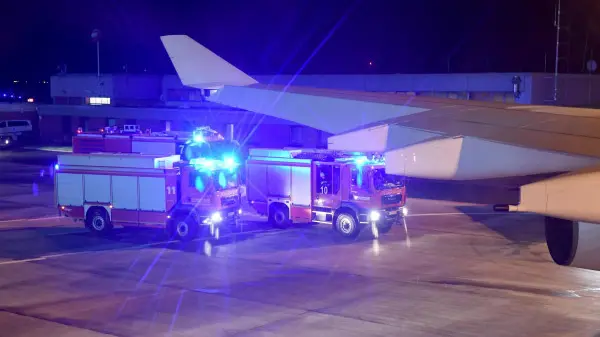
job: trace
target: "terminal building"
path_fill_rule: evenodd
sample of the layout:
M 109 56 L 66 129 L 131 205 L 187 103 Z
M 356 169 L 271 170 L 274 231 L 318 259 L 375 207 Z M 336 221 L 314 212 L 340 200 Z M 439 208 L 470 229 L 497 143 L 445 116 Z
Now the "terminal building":
M 328 134 L 324 132 L 276 118 L 208 102 L 206 98 L 210 91 L 184 87 L 176 75 L 104 74 L 98 77 L 94 74 L 62 74 L 51 77 L 50 94 L 53 104 L 0 104 L 0 120 L 11 119 L 31 119 L 41 143 L 68 144 L 79 127 L 87 131 L 98 130 L 107 126 L 137 124 L 143 130 L 161 131 L 166 130 L 189 131 L 196 126 L 209 125 L 214 129 L 249 146 L 282 147 L 289 146 L 326 147 Z M 557 81 L 557 101 L 554 101 L 554 74 L 534 73 L 476 73 L 472 74 L 400 74 L 376 75 L 297 75 L 291 85 L 373 92 L 386 92 L 401 95 L 428 96 L 462 100 L 487 101 L 537 105 L 554 104 L 567 106 L 600 107 L 600 76 L 580 74 L 560 74 Z M 293 79 L 291 75 L 255 76 L 260 83 L 287 84 Z M 323 123 L 335 123 L 327 120 L 327 116 L 323 116 Z

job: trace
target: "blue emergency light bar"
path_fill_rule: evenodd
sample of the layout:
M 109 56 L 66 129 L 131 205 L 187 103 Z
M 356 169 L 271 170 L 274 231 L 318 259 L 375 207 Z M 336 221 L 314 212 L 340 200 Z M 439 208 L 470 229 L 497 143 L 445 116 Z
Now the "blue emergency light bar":
M 235 169 L 240 165 L 234 157 L 230 155 L 225 155 L 222 160 L 218 159 L 208 158 L 195 158 L 191 159 L 189 163 L 197 170 L 202 171 L 212 171 L 221 169 L 233 171 Z

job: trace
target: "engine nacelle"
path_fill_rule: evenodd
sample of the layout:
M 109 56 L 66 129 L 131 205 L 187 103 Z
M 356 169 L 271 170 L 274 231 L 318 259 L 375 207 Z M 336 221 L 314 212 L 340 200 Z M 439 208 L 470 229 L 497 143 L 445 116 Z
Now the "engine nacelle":
M 551 256 L 555 263 L 561 265 L 593 270 L 600 270 L 600 225 L 591 223 L 567 220 L 551 217 L 545 217 L 545 233 L 547 245 Z

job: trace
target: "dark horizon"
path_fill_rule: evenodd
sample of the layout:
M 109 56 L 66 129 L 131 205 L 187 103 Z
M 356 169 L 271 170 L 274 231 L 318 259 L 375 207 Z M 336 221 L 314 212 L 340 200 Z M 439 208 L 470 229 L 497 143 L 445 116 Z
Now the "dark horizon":
M 79 2 L 66 0 L 51 2 L 33 1 L 5 6 L 3 12 L 10 14 L 1 20 L 0 43 L 8 50 L 0 58 L 0 81 L 41 81 L 56 73 L 58 65 L 65 64 L 69 73 L 96 73 L 96 47 L 89 36 L 95 27 L 103 31 L 100 45 L 101 73 L 124 72 L 123 65 L 132 73 L 174 74 L 174 70 L 160 42 L 159 36 L 169 34 L 187 34 L 249 74 L 292 74 L 298 72 L 316 74 L 384 73 L 531 72 L 554 71 L 555 34 L 553 1 L 529 0 L 526 5 L 515 1 L 449 1 L 431 0 L 421 2 L 384 0 L 341 0 L 326 4 L 312 0 L 291 0 L 284 3 L 273 0 L 255 1 L 233 0 L 221 2 L 180 1 L 175 4 L 156 1 L 87 2 L 85 7 Z M 600 41 L 600 26 L 594 22 L 593 16 L 600 11 L 600 5 L 588 0 L 578 0 L 563 4 L 563 56 L 568 56 L 569 72 L 582 72 L 584 64 Z M 567 71 L 566 62 L 561 64 L 561 71 Z

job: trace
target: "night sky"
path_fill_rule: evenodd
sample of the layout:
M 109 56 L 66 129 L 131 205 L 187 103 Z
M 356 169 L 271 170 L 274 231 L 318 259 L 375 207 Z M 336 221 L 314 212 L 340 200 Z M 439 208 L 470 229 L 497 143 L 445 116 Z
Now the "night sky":
M 0 80 L 48 79 L 62 62 L 66 64 L 68 72 L 96 72 L 96 49 L 90 38 L 93 28 L 99 28 L 103 34 L 101 45 L 101 72 L 122 72 L 125 64 L 130 72 L 175 73 L 158 37 L 165 34 L 187 34 L 243 70 L 251 74 L 301 73 L 425 73 L 448 72 L 448 59 L 451 72 L 543 71 L 545 54 L 548 60 L 547 71 L 553 71 L 556 32 L 553 26 L 555 0 L 472 0 L 233 0 L 157 1 L 119 0 L 73 1 L 2 1 L 0 16 Z M 600 0 L 563 0 L 563 23 L 571 26 L 570 45 L 570 72 L 580 72 L 585 56 L 585 41 L 588 34 L 588 54 L 600 41 L 600 11 Z

